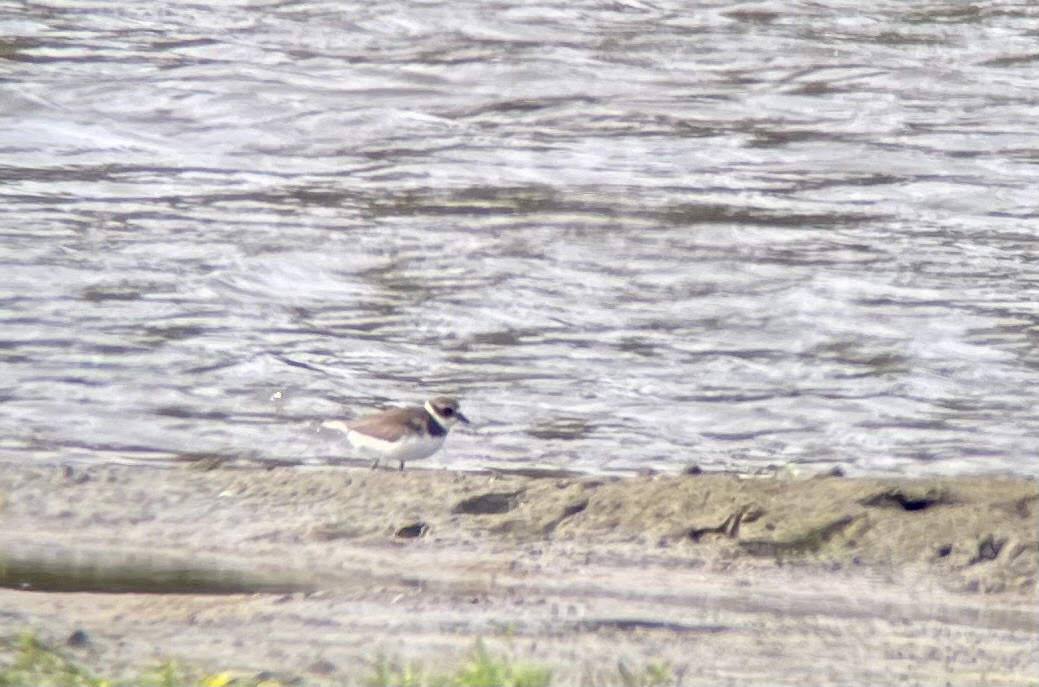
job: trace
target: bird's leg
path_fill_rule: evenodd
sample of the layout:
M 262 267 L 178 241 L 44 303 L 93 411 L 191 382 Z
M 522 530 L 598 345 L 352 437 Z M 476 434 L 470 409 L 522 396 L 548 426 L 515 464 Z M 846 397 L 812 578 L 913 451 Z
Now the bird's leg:
M 370 465 L 370 469 L 374 471 L 378 466 L 379 464 L 379 459 L 375 459 L 371 466 Z
M 404 471 L 404 467 L 405 463 L 402 459 L 399 464 L 399 471 L 402 472 Z

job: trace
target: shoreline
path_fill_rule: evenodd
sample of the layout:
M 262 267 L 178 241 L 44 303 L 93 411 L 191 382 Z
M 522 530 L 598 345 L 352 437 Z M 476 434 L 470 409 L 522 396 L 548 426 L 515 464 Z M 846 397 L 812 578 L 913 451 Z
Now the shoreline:
M 162 655 L 259 671 L 276 667 L 309 683 L 357 683 L 370 673 L 374 655 L 436 667 L 464 655 L 478 637 L 526 662 L 549 666 L 560 685 L 595 677 L 603 666 L 667 664 L 681 669 L 685 685 L 890 683 L 971 684 L 983 671 L 989 684 L 1022 684 L 1039 671 L 1035 650 L 1039 482 L 1025 477 L 753 477 L 724 473 L 616 476 L 453 472 L 412 468 L 403 472 L 347 467 L 201 469 L 200 464 L 150 469 L 115 465 L 69 468 L 5 464 L 0 472 L 0 555 L 6 585 L 26 583 L 63 592 L 0 588 L 8 626 L 60 640 L 81 629 L 91 637 L 87 663 L 123 673 Z M 319 676 L 307 670 L 316 664 L 333 667 Z

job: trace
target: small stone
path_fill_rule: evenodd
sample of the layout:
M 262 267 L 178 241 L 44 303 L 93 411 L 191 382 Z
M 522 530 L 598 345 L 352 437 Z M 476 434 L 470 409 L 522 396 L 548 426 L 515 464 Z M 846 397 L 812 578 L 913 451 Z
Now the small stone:
M 524 490 L 520 490 L 512 492 L 492 492 L 468 498 L 455 505 L 451 512 L 455 514 L 471 514 L 475 515 L 492 514 L 500 514 L 510 512 L 518 503 L 518 497 Z
M 401 538 L 416 538 L 425 535 L 429 530 L 429 526 L 427 523 L 419 521 L 402 527 L 396 531 L 395 536 Z
M 302 679 L 298 676 L 287 673 L 265 670 L 255 674 L 249 684 L 293 685 L 301 684 Z
M 1001 539 L 990 534 L 979 542 L 977 555 L 968 563 L 971 565 L 982 562 L 996 559 L 1004 547 L 1007 541 L 1005 538 Z
M 82 484 L 88 482 L 90 479 L 90 475 L 85 471 L 77 472 L 73 466 L 68 464 L 62 464 L 59 469 L 59 478 L 64 481 L 73 484 Z
M 590 501 L 586 498 L 566 506 L 563 512 L 563 518 L 567 518 L 582 512 L 586 509 Z
M 90 642 L 89 636 L 85 630 L 77 629 L 70 634 L 66 640 L 66 645 L 71 648 L 81 648 L 87 646 Z
M 306 672 L 319 675 L 329 675 L 335 672 L 338 668 L 334 664 L 326 660 L 318 660 L 308 666 Z

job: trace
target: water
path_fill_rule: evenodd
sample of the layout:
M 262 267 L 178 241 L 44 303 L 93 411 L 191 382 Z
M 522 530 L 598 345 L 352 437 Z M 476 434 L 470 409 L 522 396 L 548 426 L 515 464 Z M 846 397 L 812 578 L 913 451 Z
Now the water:
M 864 473 L 1039 473 L 1039 87 L 1039 8 L 1028 2 L 754 3 L 600 2 L 183 2 L 0 2 L 0 454 L 16 461 L 155 461 L 217 456 L 240 461 L 323 462 L 340 454 L 335 438 L 317 430 L 321 420 L 442 392 L 458 393 L 478 429 L 456 431 L 431 464 L 455 467 L 531 465 L 589 470 L 709 468 L 750 470 L 780 461 Z

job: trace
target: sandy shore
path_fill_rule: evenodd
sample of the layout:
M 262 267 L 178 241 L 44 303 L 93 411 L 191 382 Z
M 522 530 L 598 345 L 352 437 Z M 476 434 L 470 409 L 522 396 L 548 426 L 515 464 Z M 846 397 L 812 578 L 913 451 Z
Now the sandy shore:
M 552 667 L 555 684 L 616 681 L 619 663 L 634 668 L 666 660 L 683 685 L 963 684 L 1033 685 L 1039 673 L 1037 583 L 1039 482 L 1021 478 L 850 479 L 841 477 L 745 478 L 734 475 L 633 476 L 629 478 L 324 468 L 231 469 L 100 467 L 86 470 L 4 464 L 0 478 L 0 607 L 9 633 L 32 628 L 57 641 L 80 629 L 90 638 L 77 659 L 115 676 L 159 657 L 176 657 L 214 667 L 274 671 L 312 683 L 356 683 L 371 673 L 374 655 L 434 666 L 457 662 L 477 637 L 522 661 Z

